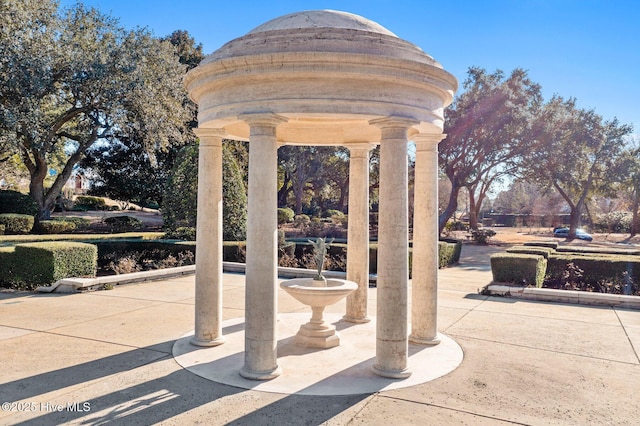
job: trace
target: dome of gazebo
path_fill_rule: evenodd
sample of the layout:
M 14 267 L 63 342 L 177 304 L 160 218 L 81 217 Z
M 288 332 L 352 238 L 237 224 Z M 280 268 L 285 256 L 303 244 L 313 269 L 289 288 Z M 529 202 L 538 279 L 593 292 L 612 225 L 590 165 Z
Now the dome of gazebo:
M 201 64 L 186 75 L 185 83 L 191 97 L 199 106 L 199 128 L 223 128 L 230 138 L 248 140 L 249 128 L 239 117 L 244 114 L 261 113 L 275 113 L 289 120 L 277 127 L 278 142 L 296 144 L 328 144 L 339 145 L 351 142 L 376 142 L 380 136 L 379 129 L 369 124 L 370 120 L 391 116 L 402 117 L 417 121 L 411 132 L 441 133 L 444 107 L 450 103 L 457 86 L 457 80 L 437 62 L 418 47 L 400 38 L 379 24 L 357 15 L 337 11 L 324 10 L 300 12 L 283 16 L 262 24 L 243 36 L 229 42 L 205 58 Z
M 276 18 L 257 27 L 247 34 L 269 31 L 280 30 L 289 30 L 307 28 L 338 28 L 364 31 L 383 34 L 390 36 L 396 37 L 395 34 L 377 23 L 363 17 L 346 12 L 330 10 L 320 10 L 316 11 L 306 11 L 293 13 Z

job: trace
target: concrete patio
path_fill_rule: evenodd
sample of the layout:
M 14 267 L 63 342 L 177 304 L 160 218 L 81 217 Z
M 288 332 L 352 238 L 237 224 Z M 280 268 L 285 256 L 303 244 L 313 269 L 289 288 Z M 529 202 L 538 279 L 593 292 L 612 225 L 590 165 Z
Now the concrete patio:
M 640 405 L 637 388 L 640 381 L 640 310 L 527 301 L 479 295 L 476 291 L 491 281 L 487 256 L 500 249 L 465 246 L 461 265 L 439 271 L 439 330 L 460 344 L 465 354 L 460 366 L 447 375 L 419 385 L 373 393 L 341 396 L 312 396 L 247 390 L 206 380 L 182 368 L 171 355 L 175 341 L 194 329 L 194 276 L 118 286 L 112 290 L 74 294 L 44 294 L 0 292 L 0 351 L 3 366 L 0 376 L 0 402 L 8 402 L 0 413 L 0 424 L 173 424 L 294 425 L 462 424 L 637 424 Z M 244 316 L 244 275 L 224 274 L 224 320 Z M 306 312 L 306 308 L 279 289 L 278 301 L 280 313 Z M 344 313 L 344 302 L 326 309 L 330 313 Z M 370 307 L 375 315 L 376 289 L 369 291 Z

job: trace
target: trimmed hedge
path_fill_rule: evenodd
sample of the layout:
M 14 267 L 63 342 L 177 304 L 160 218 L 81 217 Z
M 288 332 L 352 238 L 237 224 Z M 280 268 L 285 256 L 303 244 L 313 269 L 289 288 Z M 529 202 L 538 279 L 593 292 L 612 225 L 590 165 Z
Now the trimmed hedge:
M 31 196 L 26 194 L 11 190 L 0 190 L 0 213 L 11 213 L 24 214 L 34 216 L 38 214 L 38 206 Z
M 5 234 L 28 234 L 33 227 L 34 223 L 34 217 L 30 215 L 9 213 L 0 214 L 0 224 L 5 225 Z
M 27 289 L 34 289 L 38 286 L 51 284 L 60 279 L 71 277 L 95 277 L 97 269 L 97 247 L 91 244 L 68 242 L 43 242 L 20 244 L 12 248 L 4 248 L 0 252 L 2 267 L 0 271 L 0 278 L 4 284 Z
M 532 241 L 530 242 L 526 242 L 525 241 L 524 246 L 538 247 L 545 247 L 549 248 L 554 249 L 554 250 L 558 248 L 558 242 L 552 241 L 547 241 L 549 242 L 543 241 Z
M 547 269 L 547 275 L 550 280 L 560 280 L 566 269 L 567 264 L 572 263 L 576 266 L 584 271 L 582 279 L 585 283 L 593 285 L 603 281 L 624 280 L 625 272 L 635 282 L 640 282 L 640 257 L 632 256 L 611 255 L 601 256 L 589 256 L 582 254 L 575 255 L 571 254 L 557 254 L 549 257 L 549 261 Z
M 444 238 L 440 238 L 440 242 L 444 242 L 455 245 L 453 253 L 448 262 L 445 266 L 449 266 L 450 265 L 459 263 L 460 258 L 462 249 L 462 241 L 455 239 Z M 442 255 L 439 255 L 439 258 L 442 259 Z M 441 268 L 444 266 L 440 266 Z
M 15 247 L 11 246 L 12 247 L 0 247 L 0 283 L 5 284 L 12 284 L 12 277 L 14 276 L 16 267 Z
M 170 239 L 176 239 L 190 241 L 196 241 L 196 227 L 179 227 L 175 229 L 167 231 L 163 238 Z
M 110 232 L 117 233 L 133 231 L 141 229 L 143 226 L 143 222 L 136 218 L 137 217 L 122 215 L 124 216 L 114 216 L 106 218 L 104 222 L 110 226 Z
M 246 259 L 246 242 L 237 242 L 223 241 L 223 261 L 236 262 L 244 263 Z
M 54 221 L 66 222 L 70 222 L 74 224 L 76 228 L 76 230 L 87 228 L 90 226 L 91 222 L 90 220 L 86 218 L 69 216 L 65 216 L 63 217 L 52 217 L 51 220 Z
M 76 224 L 70 221 L 52 220 L 45 220 L 39 222 L 38 229 L 38 233 L 43 234 L 59 234 L 76 230 Z
M 102 267 L 121 255 L 133 252 L 152 252 L 155 250 L 160 250 L 176 256 L 181 252 L 189 251 L 195 254 L 196 248 L 195 242 L 181 242 L 177 243 L 170 241 L 156 240 L 125 239 L 121 240 L 91 241 L 97 247 L 98 253 L 98 265 Z
M 578 253 L 590 255 L 631 255 L 633 256 L 640 255 L 640 250 L 634 249 L 621 249 L 613 248 L 574 246 L 561 246 L 556 249 L 557 252 L 562 253 Z
M 555 251 L 551 248 L 546 247 L 524 246 L 515 246 L 506 250 L 507 253 L 522 254 L 527 254 L 540 255 L 547 259 Z
M 493 281 L 497 283 L 534 284 L 537 287 L 541 287 L 544 281 L 547 264 L 547 259 L 540 255 L 524 254 L 499 253 L 491 256 L 491 268 L 493 276 Z
M 89 196 L 77 196 L 74 202 L 75 206 L 74 207 L 82 209 L 83 207 L 89 210 L 104 210 L 106 206 L 105 200 L 101 197 Z

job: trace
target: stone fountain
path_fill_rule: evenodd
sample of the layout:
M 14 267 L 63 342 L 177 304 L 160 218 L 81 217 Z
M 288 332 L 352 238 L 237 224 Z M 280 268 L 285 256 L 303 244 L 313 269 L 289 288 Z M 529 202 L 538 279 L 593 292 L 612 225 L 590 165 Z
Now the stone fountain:
M 334 326 L 323 319 L 323 314 L 325 307 L 336 303 L 358 288 L 355 282 L 339 279 L 326 279 L 322 274 L 326 252 L 329 244 L 323 238 L 319 238 L 316 242 L 310 241 L 314 247 L 314 256 L 317 267 L 317 275 L 313 278 L 299 278 L 283 281 L 280 285 L 286 292 L 300 302 L 311 307 L 312 315 L 310 321 L 302 325 L 295 337 L 296 344 L 307 347 L 324 349 L 339 346 L 340 338 Z

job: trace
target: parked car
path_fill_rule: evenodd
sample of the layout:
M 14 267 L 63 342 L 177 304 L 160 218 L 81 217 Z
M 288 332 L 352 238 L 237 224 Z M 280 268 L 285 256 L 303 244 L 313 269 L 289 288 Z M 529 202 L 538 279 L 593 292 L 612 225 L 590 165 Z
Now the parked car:
M 567 227 L 563 227 L 561 228 L 556 228 L 554 231 L 554 237 L 563 238 L 567 238 L 569 234 L 569 228 Z M 579 229 L 577 230 L 576 231 L 576 238 L 587 241 L 592 241 L 593 237 L 589 234 L 584 231 L 584 230 Z

